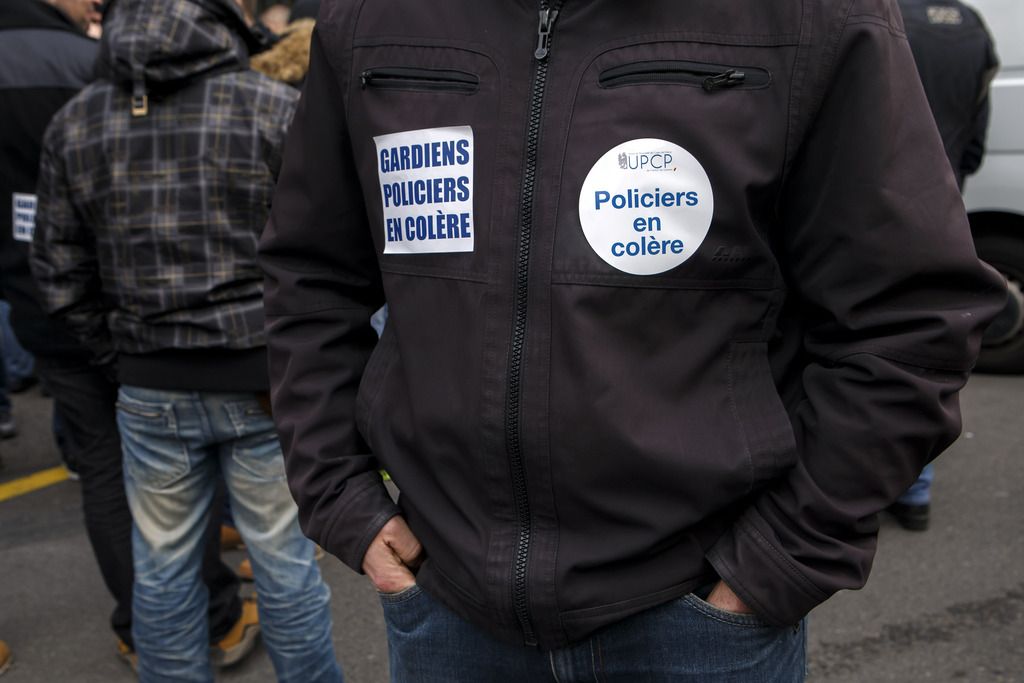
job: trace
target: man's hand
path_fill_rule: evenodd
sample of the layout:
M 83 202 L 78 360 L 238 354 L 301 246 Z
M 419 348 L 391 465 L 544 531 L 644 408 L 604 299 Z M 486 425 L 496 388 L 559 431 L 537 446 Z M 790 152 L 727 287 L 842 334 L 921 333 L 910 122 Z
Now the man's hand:
M 706 601 L 713 606 L 724 611 L 742 614 L 752 614 L 753 610 L 748 607 L 732 590 L 727 584 L 720 580 L 715 586 L 708 597 Z
M 422 563 L 422 546 L 413 534 L 402 517 L 396 516 L 389 520 L 370 544 L 364 557 L 362 567 L 379 592 L 385 593 L 397 593 L 410 587 L 415 584 L 414 570 Z

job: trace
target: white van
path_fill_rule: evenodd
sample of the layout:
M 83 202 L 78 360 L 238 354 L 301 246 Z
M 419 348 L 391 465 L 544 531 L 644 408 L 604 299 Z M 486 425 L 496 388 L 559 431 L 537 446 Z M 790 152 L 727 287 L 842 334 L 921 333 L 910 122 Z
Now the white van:
M 986 334 L 978 370 L 992 372 L 1024 372 L 1024 124 L 1024 0 L 968 0 L 981 14 L 994 38 L 1001 66 L 992 88 L 992 105 L 986 156 L 979 172 L 966 180 L 965 200 L 975 241 L 980 257 L 995 267 L 1007 278 L 1010 294 L 1007 307 Z

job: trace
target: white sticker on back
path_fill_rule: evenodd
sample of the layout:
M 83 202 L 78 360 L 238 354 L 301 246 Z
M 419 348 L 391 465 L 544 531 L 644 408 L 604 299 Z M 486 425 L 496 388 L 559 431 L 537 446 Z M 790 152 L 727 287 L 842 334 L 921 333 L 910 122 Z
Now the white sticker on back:
M 18 241 L 31 242 L 34 234 L 37 208 L 37 199 L 36 195 L 20 193 L 12 193 L 12 214 L 13 238 Z
M 408 131 L 375 137 L 383 211 L 385 254 L 412 254 L 458 252 L 472 252 L 474 248 L 473 193 L 474 143 L 473 129 L 469 125 Z
M 593 167 L 584 181 L 579 200 L 579 212 L 582 229 L 590 245 L 603 260 L 618 270 L 635 275 L 654 275 L 673 269 L 694 255 L 707 235 L 713 218 L 714 204 L 711 183 L 702 165 L 682 147 L 662 139 L 634 139 L 616 146 L 603 155 Z

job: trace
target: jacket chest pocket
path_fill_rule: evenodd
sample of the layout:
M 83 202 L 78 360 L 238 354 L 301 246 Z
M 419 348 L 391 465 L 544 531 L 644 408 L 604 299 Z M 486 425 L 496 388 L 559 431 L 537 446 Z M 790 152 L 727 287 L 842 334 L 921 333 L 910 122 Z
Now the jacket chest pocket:
M 362 89 L 398 90 L 429 92 L 440 92 L 474 94 L 479 88 L 480 81 L 477 75 L 463 71 L 447 69 L 434 69 L 411 67 L 374 67 L 362 71 L 360 75 L 360 84 Z
M 585 68 L 576 87 L 569 126 L 553 264 L 555 282 L 646 287 L 741 288 L 766 286 L 779 278 L 768 243 L 785 156 L 789 106 L 789 75 L 795 48 L 787 45 L 752 46 L 660 41 L 617 48 L 599 55 Z
M 355 47 L 348 113 L 354 154 L 359 165 L 370 226 L 384 272 L 465 279 L 482 279 L 487 270 L 484 257 L 489 239 L 494 161 L 497 147 L 496 123 L 499 111 L 499 73 L 493 61 L 484 54 L 462 48 L 395 44 Z
M 701 88 L 708 93 L 727 90 L 763 88 L 771 84 L 771 74 L 767 69 L 760 67 L 742 67 L 681 60 L 661 60 L 636 62 L 613 67 L 603 70 L 598 77 L 598 83 L 601 88 L 614 88 L 635 85 L 687 85 Z

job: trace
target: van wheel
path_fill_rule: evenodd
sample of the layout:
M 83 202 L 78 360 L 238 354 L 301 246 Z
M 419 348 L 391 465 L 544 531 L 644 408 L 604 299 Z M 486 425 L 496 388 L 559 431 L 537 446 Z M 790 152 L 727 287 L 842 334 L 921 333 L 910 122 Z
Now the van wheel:
M 1008 297 L 1006 305 L 984 334 L 981 353 L 976 369 L 981 372 L 1008 374 L 1024 373 L 1024 240 L 1002 235 L 982 235 L 975 241 L 979 257 L 998 270 L 1007 279 Z

